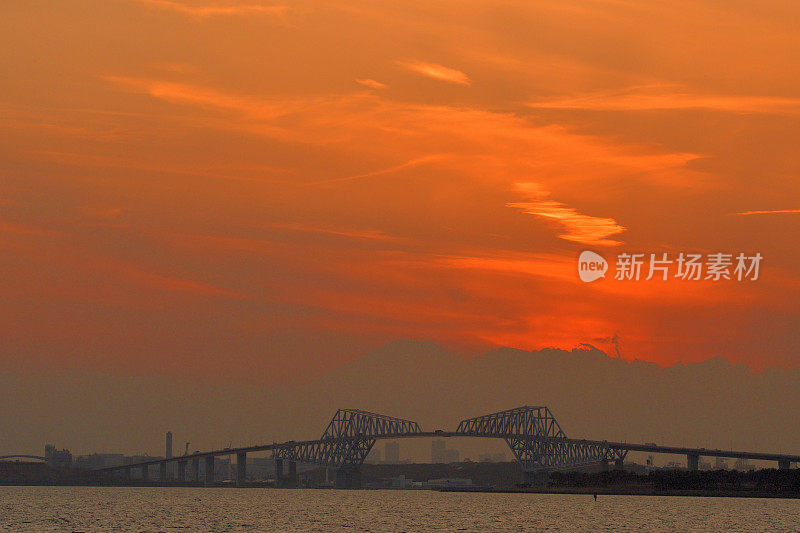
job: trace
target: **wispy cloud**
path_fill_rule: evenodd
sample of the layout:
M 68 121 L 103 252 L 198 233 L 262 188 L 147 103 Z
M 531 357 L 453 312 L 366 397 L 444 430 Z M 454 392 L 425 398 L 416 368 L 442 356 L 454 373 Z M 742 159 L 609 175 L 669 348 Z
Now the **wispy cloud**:
M 163 291 L 171 291 L 195 294 L 201 296 L 209 296 L 241 299 L 247 297 L 240 293 L 222 288 L 211 284 L 188 279 L 160 274 L 116 261 L 109 260 L 105 266 L 127 277 L 144 284 L 151 288 Z
M 607 238 L 622 232 L 627 228 L 620 225 L 612 218 L 595 217 L 579 213 L 576 209 L 569 207 L 562 203 L 544 198 L 545 194 L 537 184 L 525 183 L 516 183 L 516 189 L 530 197 L 530 201 L 510 203 L 506 206 L 520 209 L 529 214 L 556 221 L 565 227 L 567 233 L 559 234 L 560 238 L 589 245 L 606 246 L 620 245 L 622 242 Z
M 471 81 L 465 73 L 439 64 L 416 61 L 397 61 L 396 63 L 400 66 L 407 69 L 427 77 L 441 81 L 463 85 L 470 85 Z
M 341 182 L 346 182 L 360 179 L 389 174 L 406 169 L 429 163 L 441 161 L 447 158 L 449 154 L 433 154 L 413 159 L 394 166 L 373 171 L 349 176 L 318 181 L 309 182 L 309 185 L 316 185 L 333 184 Z
M 225 3 L 191 4 L 173 0 L 130 0 L 154 8 L 172 11 L 193 16 L 205 17 L 223 15 L 249 15 L 253 14 L 276 15 L 283 14 L 288 8 L 283 6 L 256 4 Z
M 534 108 L 555 109 L 569 109 L 607 111 L 641 111 L 701 109 L 745 113 L 796 114 L 800 114 L 800 99 L 783 97 L 735 95 L 704 94 L 693 92 L 678 85 L 646 85 L 627 88 L 621 91 L 607 92 L 597 92 L 575 96 L 544 99 L 529 101 L 527 105 Z
M 739 216 L 759 215 L 764 214 L 796 214 L 800 213 L 800 209 L 786 209 L 782 210 L 765 210 L 745 211 L 741 212 L 731 213 L 728 215 Z
M 398 237 L 389 235 L 379 230 L 363 229 L 349 229 L 316 227 L 299 224 L 274 224 L 270 227 L 287 230 L 323 234 L 358 239 L 386 241 L 397 241 L 402 240 Z
M 387 85 L 376 80 L 363 78 L 364 79 L 361 78 L 354 80 L 358 83 L 367 87 L 374 89 L 383 89 L 387 87 Z
M 573 183 L 570 198 L 589 200 L 583 192 L 592 183 L 628 180 L 637 180 L 671 186 L 699 186 L 698 173 L 685 167 L 697 155 L 656 151 L 650 146 L 613 143 L 602 138 L 576 134 L 562 127 L 535 125 L 518 116 L 475 109 L 400 103 L 361 93 L 310 97 L 256 97 L 217 90 L 212 88 L 152 79 L 105 77 L 113 83 L 172 103 L 228 112 L 228 116 L 218 118 L 203 112 L 198 119 L 200 125 L 247 131 L 278 140 L 352 149 L 356 144 L 361 152 L 389 164 L 375 170 L 336 177 L 325 171 L 317 178 L 305 176 L 293 189 L 360 183 L 363 178 L 392 175 L 399 180 L 416 168 L 435 164 L 436 173 L 427 172 L 430 188 L 435 191 L 452 176 L 485 186 L 513 187 L 523 195 L 523 200 L 504 205 L 553 222 L 562 239 L 589 245 L 613 246 L 621 243 L 612 237 L 627 230 L 614 219 L 590 215 L 552 197 L 564 194 Z M 380 185 L 382 191 L 398 187 L 392 194 L 403 196 L 406 191 L 392 179 Z M 511 176 L 532 176 L 516 182 Z M 291 116 L 291 126 L 283 118 Z

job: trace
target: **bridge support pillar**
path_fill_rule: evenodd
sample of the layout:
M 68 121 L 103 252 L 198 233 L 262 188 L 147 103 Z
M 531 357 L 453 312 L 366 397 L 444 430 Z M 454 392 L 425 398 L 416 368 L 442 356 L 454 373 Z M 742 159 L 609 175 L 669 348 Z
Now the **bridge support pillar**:
M 181 484 L 186 482 L 186 473 L 187 461 L 183 460 L 178 462 L 178 480 Z
M 168 466 L 166 462 L 163 462 L 159 464 L 159 478 L 162 484 L 167 482 L 167 466 Z
M 205 478 L 204 482 L 205 486 L 209 487 L 214 485 L 214 474 L 215 460 L 214 456 L 206 456 L 205 459 Z
M 616 459 L 614 463 L 614 469 L 617 470 L 624 470 L 624 459 Z
M 335 488 L 344 489 L 361 489 L 361 473 L 357 468 L 349 467 L 344 467 L 336 470 L 335 483 Z
M 297 474 L 297 461 L 288 461 L 288 472 L 286 482 L 287 486 L 292 487 L 296 487 L 298 483 L 297 484 L 298 479 Z
M 693 453 L 687 455 L 687 469 L 690 471 L 697 471 L 699 468 L 699 458 L 700 458 L 699 454 Z
M 238 487 L 243 487 L 246 483 L 246 452 L 237 452 L 236 457 L 236 483 Z
M 283 482 L 283 460 L 276 458 L 275 461 L 275 476 L 276 484 L 281 485 Z
M 778 462 L 778 466 L 779 470 L 789 470 L 791 466 L 791 464 L 789 460 L 779 460 Z
M 608 459 L 603 459 L 600 464 L 602 473 L 603 472 L 608 472 L 610 469 L 610 464 Z
M 147 480 L 148 482 L 149 474 L 149 465 L 145 465 L 141 467 L 141 480 L 146 482 Z
M 199 483 L 200 479 L 200 465 L 199 458 L 195 456 L 192 460 L 192 466 L 193 478 L 194 482 Z
M 122 475 L 123 479 L 126 483 L 130 483 L 132 475 L 131 467 L 127 467 L 122 469 Z

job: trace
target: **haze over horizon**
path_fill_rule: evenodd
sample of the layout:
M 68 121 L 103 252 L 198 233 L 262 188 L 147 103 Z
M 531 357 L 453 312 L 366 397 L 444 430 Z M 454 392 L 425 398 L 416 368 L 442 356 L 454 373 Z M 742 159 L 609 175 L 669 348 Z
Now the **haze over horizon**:
M 552 349 L 530 352 L 506 348 L 491 350 L 469 362 L 431 341 L 394 341 L 305 383 L 262 386 L 258 380 L 233 380 L 224 374 L 204 384 L 156 376 L 123 376 L 71 371 L 33 376 L 6 374 L 0 401 L 15 408 L 0 420 L 0 452 L 39 452 L 45 441 L 68 447 L 75 453 L 103 452 L 163 454 L 163 432 L 172 431 L 178 444 L 190 441 L 192 450 L 317 438 L 337 408 L 355 408 L 416 420 L 426 429 L 454 429 L 460 419 L 523 405 L 548 405 L 569 437 L 719 448 L 787 452 L 800 448 L 800 435 L 786 417 L 800 401 L 800 370 L 769 369 L 756 373 L 721 358 L 665 368 L 648 362 L 620 360 L 588 347 L 567 351 Z M 497 444 L 472 441 L 458 446 L 468 458 Z M 403 444 L 404 452 L 425 458 L 427 441 Z

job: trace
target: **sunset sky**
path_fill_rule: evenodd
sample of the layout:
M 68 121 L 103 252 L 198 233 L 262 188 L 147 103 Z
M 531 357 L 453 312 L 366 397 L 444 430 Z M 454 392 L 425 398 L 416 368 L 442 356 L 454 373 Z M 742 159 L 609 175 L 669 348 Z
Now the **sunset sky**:
M 155 0 L 3 0 L 0 14 L 0 371 L 80 369 L 122 374 L 237 378 L 278 382 L 307 379 L 394 339 L 431 339 L 468 358 L 496 346 L 532 349 L 592 344 L 612 355 L 669 365 L 720 357 L 755 368 L 800 366 L 800 6 L 787 0 L 615 0 L 290 2 Z M 761 253 L 764 259 L 757 281 L 615 281 L 613 275 L 589 285 L 578 280 L 576 258 L 585 249 L 612 259 L 619 253 Z

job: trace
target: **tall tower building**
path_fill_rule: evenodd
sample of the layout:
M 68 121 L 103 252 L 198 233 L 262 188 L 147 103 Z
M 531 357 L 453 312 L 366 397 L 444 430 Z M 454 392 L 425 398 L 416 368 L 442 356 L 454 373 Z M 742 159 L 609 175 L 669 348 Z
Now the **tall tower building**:
M 447 463 L 446 448 L 446 442 L 443 440 L 433 440 L 431 443 L 431 463 Z
M 400 461 L 400 447 L 398 442 L 394 441 L 390 441 L 385 444 L 385 462 L 389 464 L 398 464 Z

